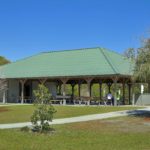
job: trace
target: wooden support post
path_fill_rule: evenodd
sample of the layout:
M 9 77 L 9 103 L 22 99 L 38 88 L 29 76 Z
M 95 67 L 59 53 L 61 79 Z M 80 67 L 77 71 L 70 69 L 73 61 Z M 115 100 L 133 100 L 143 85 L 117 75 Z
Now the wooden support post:
M 56 85 L 57 95 L 60 95 L 61 93 L 61 83 L 58 81 Z
M 90 98 L 91 94 L 91 80 L 92 82 L 93 78 L 87 78 L 84 80 L 86 80 L 88 88 L 88 95 Z
M 132 105 L 135 105 L 135 90 L 134 92 L 135 88 L 134 90 L 134 84 L 136 83 L 132 82 Z
M 8 84 L 6 79 L 1 79 L 0 82 L 0 92 L 1 90 L 3 95 L 2 98 L 2 102 L 5 103 L 6 103 L 6 93 L 8 89 Z
M 78 86 L 78 94 L 79 100 L 78 98 L 79 101 L 79 105 L 81 105 L 81 83 L 82 83 L 79 79 Z
M 122 84 L 123 94 L 123 104 L 125 104 L 125 81 L 124 79 Z
M 69 79 L 63 78 L 65 79 L 61 79 L 62 83 L 63 83 L 62 86 L 62 93 L 65 98 L 66 94 L 66 84 L 68 80 Z M 63 98 L 63 105 L 66 105 L 66 100 L 67 99 Z
M 59 85 L 59 95 L 61 95 L 61 82 Z
M 56 84 L 56 92 L 58 95 L 59 85 L 59 84 Z
M 113 101 L 115 107 L 116 105 L 117 107 L 117 85 L 118 77 L 114 77 L 113 79 L 114 87 L 114 103 Z
M 108 88 L 108 92 L 111 93 L 111 89 L 112 83 L 110 82 L 108 83 L 107 84 Z
M 6 103 L 6 91 L 4 89 L 3 94 L 3 103 Z
M 129 101 L 130 102 L 128 102 L 130 106 L 131 102 L 131 90 L 132 84 L 130 83 L 128 83 L 128 89 L 129 97 L 128 95 Z
M 23 105 L 24 101 L 24 85 L 26 81 L 27 80 L 23 79 L 21 81 L 20 79 L 21 87 L 21 102 Z
M 92 97 L 92 89 L 93 83 L 90 83 L 90 97 Z
M 74 100 L 74 91 L 75 83 L 73 83 L 72 85 L 71 83 L 72 91 L 72 100 Z
M 148 93 L 150 93 L 150 80 L 148 83 Z
M 81 93 L 81 82 L 79 80 L 78 85 L 78 95 L 80 99 Z
M 102 81 L 100 79 L 99 84 L 99 92 L 100 102 L 102 99 Z
M 66 96 L 66 83 L 64 82 L 62 86 L 62 92 L 63 96 Z M 63 105 L 66 105 L 66 100 L 67 99 L 63 98 Z
M 87 78 L 84 80 L 86 80 L 88 88 L 87 96 L 90 97 L 91 97 L 91 80 L 92 82 L 93 78 Z M 90 101 L 87 101 L 87 105 L 90 105 Z
M 88 88 L 88 97 L 91 97 L 91 81 L 89 81 L 87 82 Z M 87 101 L 87 105 L 90 105 L 90 101 Z

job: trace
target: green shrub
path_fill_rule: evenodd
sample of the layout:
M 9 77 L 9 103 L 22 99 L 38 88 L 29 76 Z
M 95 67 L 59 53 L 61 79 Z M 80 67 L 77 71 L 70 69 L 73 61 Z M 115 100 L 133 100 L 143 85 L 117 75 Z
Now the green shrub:
M 52 105 L 51 104 L 51 94 L 49 92 L 48 88 L 46 87 L 42 84 L 40 85 L 39 85 L 37 90 L 34 91 L 35 99 L 34 103 L 36 108 L 31 117 L 31 121 L 33 125 L 33 130 L 42 132 L 43 131 L 50 131 L 50 126 L 49 122 L 51 122 L 53 118 L 53 115 L 56 111 Z

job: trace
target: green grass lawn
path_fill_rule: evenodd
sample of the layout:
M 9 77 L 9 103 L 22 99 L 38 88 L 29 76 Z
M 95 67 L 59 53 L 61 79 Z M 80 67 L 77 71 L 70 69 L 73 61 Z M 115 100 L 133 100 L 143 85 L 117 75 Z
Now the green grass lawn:
M 138 108 L 139 107 L 109 107 L 111 106 L 106 107 L 94 106 L 96 107 L 84 106 L 83 107 L 77 106 L 78 107 L 70 106 L 54 106 L 57 111 L 54 116 L 54 118 L 58 118 L 73 117 L 83 115 L 93 114 L 109 112 L 115 111 L 126 110 L 130 110 Z M 25 122 L 30 121 L 30 118 L 35 108 L 33 105 L 23 105 L 25 106 L 20 105 L 20 106 L 7 106 L 0 107 L 0 124 L 4 123 L 8 123 Z
M 84 122 L 53 126 L 55 132 L 51 135 L 47 135 L 34 133 L 30 133 L 24 132 L 19 129 L 4 130 L 0 130 L 0 149 L 5 150 L 43 150 L 150 150 L 150 118 L 146 119 L 141 117 L 122 117 L 95 121 Z

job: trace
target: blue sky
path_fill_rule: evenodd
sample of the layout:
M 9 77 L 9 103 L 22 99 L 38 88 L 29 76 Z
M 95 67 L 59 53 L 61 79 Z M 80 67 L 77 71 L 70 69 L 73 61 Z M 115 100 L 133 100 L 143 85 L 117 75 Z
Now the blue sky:
M 2 55 L 13 61 L 45 51 L 71 49 L 91 47 L 103 47 L 122 53 L 126 49 L 130 47 L 139 47 L 141 37 L 145 36 L 150 30 L 150 0 L 0 0 L 0 55 Z

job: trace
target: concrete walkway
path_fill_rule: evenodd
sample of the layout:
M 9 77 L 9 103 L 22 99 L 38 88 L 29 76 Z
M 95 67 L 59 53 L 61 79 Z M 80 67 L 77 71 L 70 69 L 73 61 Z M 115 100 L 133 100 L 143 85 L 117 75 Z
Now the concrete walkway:
M 0 103 L 0 107 L 5 107 L 9 106 L 7 107 L 12 106 L 23 106 L 28 105 L 32 105 L 34 104 L 30 104 L 22 103 L 24 104 L 18 103 Z
M 150 113 L 150 107 L 146 107 L 148 108 L 133 110 L 128 110 L 122 111 L 112 112 L 100 114 L 86 115 L 77 117 L 67 118 L 59 119 L 55 119 L 51 122 L 49 123 L 53 125 L 58 124 L 62 124 L 71 123 L 80 122 L 89 121 L 103 119 L 114 117 L 119 117 L 123 116 L 136 115 L 141 114 L 146 112 Z M 4 124 L 0 124 L 0 129 L 5 129 L 16 128 L 20 128 L 26 126 L 30 126 L 32 125 L 31 122 L 26 122 L 22 123 L 18 123 Z

